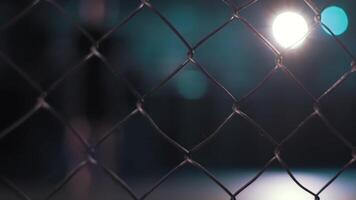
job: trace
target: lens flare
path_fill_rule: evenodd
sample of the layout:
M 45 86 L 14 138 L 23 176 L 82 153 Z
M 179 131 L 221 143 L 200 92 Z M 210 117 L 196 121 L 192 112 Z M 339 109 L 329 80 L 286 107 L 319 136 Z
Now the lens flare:
M 295 48 L 301 44 L 302 44 L 308 32 L 308 26 L 304 18 L 300 15 L 294 12 L 284 12 L 276 17 L 273 23 L 272 30 L 273 30 L 273 34 L 276 40 L 282 47 L 287 48 Z

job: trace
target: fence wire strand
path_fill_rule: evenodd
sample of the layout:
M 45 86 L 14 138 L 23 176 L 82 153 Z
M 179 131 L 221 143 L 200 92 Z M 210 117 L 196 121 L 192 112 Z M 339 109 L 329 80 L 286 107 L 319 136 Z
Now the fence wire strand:
M 355 151 L 355 145 L 346 139 L 340 131 L 335 128 L 323 113 L 320 102 L 325 96 L 329 95 L 356 71 L 355 56 L 339 38 L 324 24 L 320 20 L 320 9 L 313 0 L 304 0 L 304 3 L 315 13 L 316 25 L 320 28 L 324 28 L 331 34 L 334 41 L 348 56 L 352 64 L 349 71 L 345 72 L 341 77 L 318 97 L 314 96 L 300 80 L 288 68 L 283 61 L 283 57 L 288 51 L 281 51 L 249 22 L 246 18 L 242 16 L 241 11 L 249 8 L 260 1 L 251 0 L 239 6 L 233 0 L 220 0 L 232 10 L 230 18 L 203 37 L 195 44 L 191 44 L 159 9 L 149 0 L 139 0 L 134 10 L 120 22 L 114 26 L 97 40 L 74 18 L 59 4 L 54 0 L 35 0 L 0 28 L 0 32 L 5 31 L 25 17 L 36 8 L 46 3 L 58 10 L 60 14 L 90 41 L 92 45 L 88 52 L 77 64 L 72 66 L 46 89 L 43 88 L 24 71 L 9 57 L 4 53 L 0 51 L 0 59 L 4 61 L 14 70 L 35 90 L 39 93 L 37 103 L 15 122 L 0 132 L 0 141 L 32 117 L 38 110 L 46 110 L 72 132 L 87 150 L 88 158 L 80 162 L 49 192 L 45 199 L 51 199 L 79 172 L 87 165 L 94 165 L 98 166 L 134 199 L 139 200 L 145 199 L 175 173 L 186 165 L 190 165 L 203 173 L 227 194 L 232 199 L 236 199 L 242 191 L 251 186 L 269 167 L 272 163 L 277 162 L 286 172 L 296 185 L 311 195 L 316 199 L 320 199 L 320 194 L 327 188 L 351 165 L 356 162 Z M 173 139 L 159 126 L 145 109 L 145 100 L 149 98 L 176 76 L 189 62 L 198 69 L 220 90 L 224 92 L 226 96 L 232 100 L 232 111 L 210 135 L 192 148 L 188 149 Z M 94 57 L 98 58 L 116 78 L 123 80 L 131 92 L 137 99 L 136 107 L 126 116 L 116 122 L 96 143 L 92 144 L 83 137 L 82 133 L 71 126 L 66 117 L 61 115 L 47 100 L 53 90 L 60 85 L 69 76 Z M 113 33 L 119 31 L 139 13 L 144 10 L 148 10 L 157 16 L 173 33 L 187 49 L 187 57 L 167 76 L 163 79 L 146 94 L 140 94 L 125 76 L 111 64 L 100 51 L 100 43 L 111 37 Z M 122 178 L 111 169 L 105 166 L 96 159 L 95 154 L 100 145 L 112 135 L 116 129 L 131 119 L 135 115 L 142 115 L 152 126 L 161 138 L 180 151 L 184 159 L 153 185 L 140 197 Z M 197 50 L 225 27 L 230 26 L 233 21 L 240 23 L 261 42 L 275 55 L 276 63 L 260 82 L 241 98 L 237 98 L 202 65 L 194 55 Z M 234 191 L 229 190 L 217 177 L 192 157 L 198 151 L 203 148 L 219 134 L 222 128 L 236 116 L 252 125 L 260 135 L 266 138 L 268 142 L 274 146 L 274 154 L 259 171 L 238 189 Z M 317 192 L 313 192 L 301 183 L 281 156 L 282 147 L 286 145 L 312 118 L 319 118 L 328 130 L 350 150 L 351 159 Z M 289 80 L 293 82 L 308 96 L 313 100 L 313 112 L 309 114 L 283 139 L 279 142 L 257 122 L 240 108 L 241 104 L 247 101 L 251 95 L 259 91 L 278 70 L 282 71 Z M 0 177 L 0 180 L 22 199 L 31 200 L 29 196 L 13 182 L 6 177 Z

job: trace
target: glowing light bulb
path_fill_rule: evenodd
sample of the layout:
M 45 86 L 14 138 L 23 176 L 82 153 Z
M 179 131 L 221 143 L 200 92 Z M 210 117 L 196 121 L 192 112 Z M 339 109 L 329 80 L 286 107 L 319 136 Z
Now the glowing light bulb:
M 302 44 L 308 32 L 308 26 L 304 18 L 300 15 L 294 12 L 285 12 L 283 13 L 278 15 L 275 19 L 272 26 L 273 34 L 276 40 L 282 47 L 287 48 L 295 48 L 301 44 Z

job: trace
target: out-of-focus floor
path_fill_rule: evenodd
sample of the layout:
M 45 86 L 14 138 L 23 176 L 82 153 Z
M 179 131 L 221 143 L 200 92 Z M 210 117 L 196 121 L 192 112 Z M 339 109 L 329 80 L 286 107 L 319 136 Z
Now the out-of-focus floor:
M 229 197 L 222 189 L 200 172 L 195 171 L 193 172 L 178 172 L 161 185 L 161 186 L 147 197 L 148 200 L 164 200 L 168 199 L 173 200 L 189 199 L 196 200 L 200 199 L 209 200 L 229 200 Z M 313 196 L 298 187 L 290 178 L 285 171 L 277 171 L 270 170 L 265 173 L 256 181 L 246 189 L 240 193 L 237 199 L 246 200 L 314 200 Z M 112 181 L 110 177 L 97 174 L 91 178 L 90 182 L 93 183 L 89 186 L 85 186 L 87 181 L 79 180 L 74 180 L 70 182 L 56 195 L 52 199 L 56 200 L 85 199 L 92 200 L 96 199 L 105 200 L 110 200 L 115 199 L 126 200 L 133 199 L 119 185 Z M 319 196 L 324 200 L 356 200 L 356 170 L 347 170 Z M 297 179 L 305 186 L 315 193 L 327 183 L 337 171 L 332 169 L 326 170 L 317 170 L 298 170 L 294 172 Z M 255 175 L 256 171 L 241 171 L 217 171 L 215 174 L 226 186 L 230 191 L 235 191 Z M 26 188 L 25 192 L 34 200 L 43 199 L 53 186 L 31 184 L 29 180 L 28 183 L 20 182 Z M 133 189 L 139 196 L 149 189 L 154 181 L 150 180 L 138 180 L 130 182 Z M 12 191 L 1 185 L 0 194 L 0 199 L 9 200 L 22 199 L 15 195 Z

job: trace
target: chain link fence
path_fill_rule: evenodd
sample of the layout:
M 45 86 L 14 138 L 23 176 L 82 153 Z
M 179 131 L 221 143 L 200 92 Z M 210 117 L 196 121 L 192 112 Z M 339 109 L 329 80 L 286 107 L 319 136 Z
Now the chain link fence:
M 83 160 L 76 166 L 46 195 L 45 199 L 51 199 L 58 194 L 67 183 L 86 166 L 91 165 L 98 166 L 122 188 L 135 200 L 143 200 L 150 196 L 152 192 L 159 190 L 161 185 L 184 166 L 190 165 L 201 171 L 228 195 L 232 199 L 238 199 L 241 192 L 252 185 L 273 163 L 277 163 L 284 168 L 286 173 L 294 183 L 317 200 L 324 191 L 349 167 L 356 161 L 356 146 L 347 139 L 332 124 L 324 114 L 320 101 L 325 97 L 332 94 L 338 87 L 356 71 L 355 56 L 348 48 L 321 20 L 320 14 L 322 9 L 312 0 L 304 0 L 305 4 L 310 8 L 315 15 L 314 21 L 308 34 L 309 35 L 318 27 L 322 27 L 327 30 L 335 41 L 335 47 L 341 48 L 348 57 L 351 64 L 348 71 L 341 76 L 338 80 L 319 96 L 314 96 L 290 69 L 285 64 L 284 56 L 291 51 L 287 49 L 280 49 L 259 32 L 249 20 L 243 16 L 241 12 L 260 2 L 256 0 L 250 0 L 243 4 L 238 4 L 231 0 L 221 0 L 231 11 L 231 17 L 196 43 L 192 45 L 171 22 L 156 7 L 153 1 L 143 0 L 137 2 L 137 7 L 123 20 L 104 34 L 97 40 L 55 0 L 35 0 L 22 11 L 0 27 L 2 33 L 24 18 L 35 8 L 43 4 L 47 4 L 56 9 L 72 24 L 91 42 L 87 53 L 77 65 L 73 66 L 63 74 L 47 88 L 44 88 L 11 59 L 5 52 L 0 52 L 0 59 L 9 65 L 14 70 L 34 89 L 38 92 L 37 103 L 20 118 L 8 127 L 0 132 L 0 140 L 2 140 L 24 123 L 40 110 L 47 110 L 78 138 L 87 151 L 87 159 Z M 189 64 L 191 64 L 203 73 L 217 88 L 225 93 L 233 102 L 231 106 L 231 112 L 211 134 L 192 148 L 187 148 L 173 139 L 158 125 L 145 108 L 145 101 L 158 91 L 170 81 Z M 105 132 L 97 142 L 89 142 L 80 131 L 75 128 L 47 99 L 58 86 L 62 84 L 65 79 L 93 58 L 98 58 L 115 76 L 126 84 L 130 91 L 136 98 L 137 105 L 130 113 L 115 124 L 109 131 Z M 102 42 L 111 37 L 113 33 L 119 31 L 139 13 L 146 9 L 155 14 L 174 34 L 186 48 L 186 57 L 174 70 L 147 93 L 141 94 L 129 80 L 118 70 L 113 66 L 100 49 Z M 134 115 L 142 115 L 152 126 L 160 137 L 179 151 L 184 158 L 181 162 L 162 177 L 142 195 L 138 195 L 133 188 L 111 169 L 100 162 L 97 158 L 97 152 L 103 142 L 110 139 L 115 130 L 120 126 L 128 122 Z M 254 35 L 256 40 L 264 44 L 275 56 L 275 66 L 271 66 L 270 72 L 251 90 L 247 94 L 240 98 L 235 97 L 228 89 L 207 70 L 195 56 L 200 47 L 234 21 L 240 23 Z M 225 125 L 229 123 L 234 116 L 240 116 L 249 123 L 259 132 L 261 137 L 265 137 L 274 148 L 273 156 L 265 164 L 257 174 L 236 191 L 231 190 L 210 171 L 192 157 L 214 139 Z M 339 140 L 349 149 L 350 160 L 328 181 L 315 192 L 300 182 L 281 155 L 287 142 L 297 135 L 299 130 L 314 118 L 319 118 L 334 136 L 335 140 Z M 239 106 L 244 102 L 249 101 L 249 97 L 255 93 L 259 93 L 260 88 L 279 70 L 297 85 L 312 101 L 313 112 L 308 115 L 282 140 L 278 141 Z M 7 177 L 3 175 L 0 180 L 23 199 L 33 199 Z

